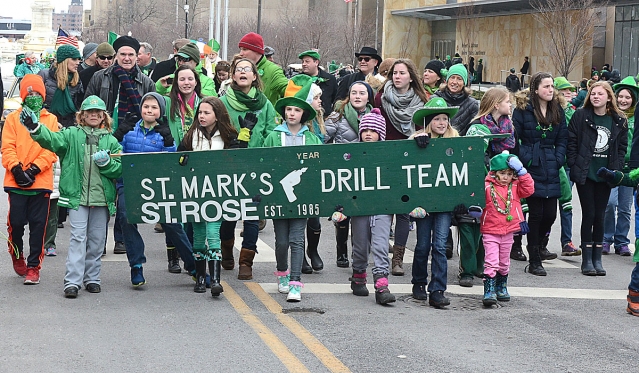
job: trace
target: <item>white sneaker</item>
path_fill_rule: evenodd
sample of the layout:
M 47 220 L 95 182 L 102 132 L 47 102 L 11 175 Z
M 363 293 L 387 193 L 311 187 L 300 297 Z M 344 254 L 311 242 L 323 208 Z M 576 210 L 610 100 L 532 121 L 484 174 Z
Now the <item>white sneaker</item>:
M 301 301 L 301 287 L 304 285 L 300 282 L 294 281 L 290 281 L 292 282 L 289 282 L 289 286 L 287 298 L 287 302 L 297 302 Z
M 278 292 L 281 293 L 285 294 L 289 293 L 289 284 L 290 276 L 289 271 L 285 271 L 287 272 L 275 272 L 276 277 L 277 275 L 278 285 Z

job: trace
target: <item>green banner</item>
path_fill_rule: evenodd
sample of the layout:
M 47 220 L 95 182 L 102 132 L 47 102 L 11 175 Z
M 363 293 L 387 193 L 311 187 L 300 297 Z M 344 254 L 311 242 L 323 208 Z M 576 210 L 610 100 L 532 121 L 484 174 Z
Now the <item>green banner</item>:
M 338 204 L 344 206 L 344 214 L 351 216 L 406 213 L 419 206 L 430 212 L 450 211 L 459 203 L 484 205 L 484 164 L 483 141 L 482 137 L 461 137 L 448 139 L 432 139 L 427 148 L 419 148 L 414 141 L 397 141 L 270 148 L 240 149 L 194 152 L 124 154 L 122 159 L 127 215 L 130 222 L 135 223 L 271 219 L 330 216 Z

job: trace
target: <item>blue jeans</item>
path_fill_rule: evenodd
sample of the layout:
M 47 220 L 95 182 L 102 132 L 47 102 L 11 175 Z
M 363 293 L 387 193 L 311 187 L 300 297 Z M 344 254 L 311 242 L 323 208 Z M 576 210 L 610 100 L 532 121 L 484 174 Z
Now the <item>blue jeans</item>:
M 422 219 L 415 219 L 417 230 L 417 241 L 415 249 L 412 270 L 412 284 L 428 284 L 428 291 L 445 291 L 447 284 L 447 262 L 445 245 L 451 224 L 452 213 L 433 213 Z M 432 248 L 431 275 L 431 282 L 428 283 L 428 259 Z M 432 232 L 432 245 L 431 242 L 431 230 Z
M 639 261 L 635 266 L 631 274 L 631 279 L 630 283 L 628 287 L 631 290 L 639 292 Z
M 126 215 L 126 207 L 123 187 L 118 189 L 118 198 L 117 215 L 120 216 L 122 229 L 124 236 L 124 242 L 126 247 L 127 257 L 131 267 L 146 263 L 146 258 L 144 254 L 144 242 L 137 228 L 137 224 L 129 224 Z M 194 272 L 195 268 L 192 246 L 180 223 L 161 223 L 166 235 L 174 245 L 184 263 L 184 268 L 190 273 Z
M 295 218 L 297 219 L 278 219 L 273 221 L 275 236 L 275 241 L 276 269 L 281 272 L 289 270 L 288 259 L 288 253 L 290 247 L 290 281 L 301 281 L 301 270 L 304 257 L 305 239 L 305 232 L 307 219 Z
M 119 214 L 116 213 L 113 230 L 114 237 L 114 241 L 117 242 L 124 242 L 124 239 L 122 227 L 122 220 Z M 119 199 L 116 203 L 116 207 L 118 207 L 120 202 L 119 203 Z M 107 226 L 107 230 L 108 232 L 108 228 Z
M 628 236 L 629 231 L 633 199 L 633 187 L 620 186 L 612 189 L 610 195 L 606 209 L 604 220 L 604 242 L 612 244 L 614 243 L 614 247 L 619 248 L 630 243 Z M 616 224 L 615 221 L 615 211 L 616 213 Z
M 242 248 L 248 249 L 257 252 L 257 243 L 259 231 L 259 220 L 247 220 L 243 222 L 243 233 Z M 220 232 L 220 240 L 225 241 L 230 240 L 235 238 L 235 230 L 237 221 L 223 221 L 221 225 Z

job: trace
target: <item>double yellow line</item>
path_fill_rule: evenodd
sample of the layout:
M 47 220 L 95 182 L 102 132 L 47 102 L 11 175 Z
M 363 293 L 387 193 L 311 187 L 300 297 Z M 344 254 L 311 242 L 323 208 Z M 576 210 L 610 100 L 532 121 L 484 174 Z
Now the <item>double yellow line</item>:
M 323 364 L 330 372 L 351 372 L 348 368 L 338 359 L 318 340 L 305 328 L 290 316 L 282 313 L 282 307 L 255 282 L 246 282 L 246 286 L 280 322 L 284 326 L 304 344 Z M 258 335 L 274 354 L 286 367 L 291 372 L 310 372 L 306 367 L 274 333 L 258 318 L 243 300 L 227 283 L 223 282 L 225 297 L 243 319 Z

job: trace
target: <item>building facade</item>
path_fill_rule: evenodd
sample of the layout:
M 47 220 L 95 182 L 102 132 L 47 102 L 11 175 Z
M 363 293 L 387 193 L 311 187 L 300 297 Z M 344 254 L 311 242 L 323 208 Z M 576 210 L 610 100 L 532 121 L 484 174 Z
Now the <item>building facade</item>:
M 53 31 L 57 31 L 59 27 L 66 31 L 76 35 L 81 35 L 83 28 L 83 19 L 84 15 L 83 2 L 82 0 L 71 0 L 71 4 L 68 6 L 68 10 L 57 13 L 53 12 L 53 18 L 52 25 Z

